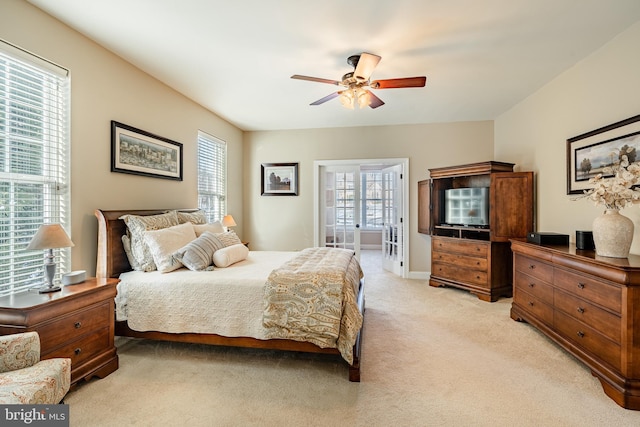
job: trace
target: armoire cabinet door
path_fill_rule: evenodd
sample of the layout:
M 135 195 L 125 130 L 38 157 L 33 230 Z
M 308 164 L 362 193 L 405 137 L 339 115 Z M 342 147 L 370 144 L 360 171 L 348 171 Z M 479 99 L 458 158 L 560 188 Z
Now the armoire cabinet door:
M 490 207 L 490 225 L 492 241 L 507 241 L 511 239 L 526 239 L 527 233 L 533 231 L 533 172 L 500 172 L 491 174 Z
M 431 180 L 418 181 L 418 233 L 431 234 L 430 225 L 431 218 L 430 191 Z

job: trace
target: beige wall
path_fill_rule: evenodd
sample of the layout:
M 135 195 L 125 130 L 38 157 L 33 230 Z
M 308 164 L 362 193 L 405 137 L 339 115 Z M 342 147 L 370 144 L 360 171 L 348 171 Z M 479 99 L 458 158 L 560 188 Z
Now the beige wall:
M 0 8 L 0 38 L 10 42 L 67 68 L 71 71 L 71 176 L 72 218 L 71 237 L 76 245 L 72 252 L 72 269 L 86 269 L 90 274 L 94 274 L 97 237 L 97 224 L 93 213 L 95 209 L 172 208 L 197 206 L 196 145 L 198 129 L 227 141 L 229 149 L 228 167 L 229 171 L 228 205 L 239 225 L 238 230 L 242 234 L 242 132 L 238 129 L 84 37 L 24 1 L 2 1 Z M 110 120 L 115 120 L 184 144 L 184 180 L 180 182 L 110 172 Z
M 409 271 L 418 274 L 430 271 L 430 238 L 417 232 L 417 182 L 428 177 L 429 168 L 491 160 L 493 155 L 493 121 L 414 125 L 250 132 L 246 132 L 244 149 L 245 233 L 242 239 L 251 241 L 251 249 L 295 250 L 314 245 L 313 210 L 313 164 L 314 160 L 409 158 L 409 236 L 410 248 Z M 277 163 L 281 162 L 299 162 L 300 191 L 298 197 L 260 197 L 260 163 Z M 337 104 L 324 106 L 323 108 L 343 108 Z M 371 112 L 363 109 L 355 114 L 366 114 Z
M 524 169 L 535 170 L 537 178 L 537 230 L 558 232 L 569 234 L 575 243 L 575 230 L 591 230 L 592 221 L 603 209 L 583 200 L 576 201 L 566 194 L 566 143 L 567 139 L 618 121 L 640 114 L 640 58 L 638 47 L 640 39 L 640 21 L 495 120 L 495 160 L 514 161 L 522 165 Z M 640 254 L 640 209 L 635 208 L 624 209 L 623 214 L 632 218 L 636 226 L 632 252 Z

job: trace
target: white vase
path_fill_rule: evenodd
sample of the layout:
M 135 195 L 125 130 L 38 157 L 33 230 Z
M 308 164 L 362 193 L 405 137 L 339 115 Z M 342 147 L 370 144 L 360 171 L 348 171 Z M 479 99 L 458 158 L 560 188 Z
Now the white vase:
M 633 238 L 634 228 L 634 224 L 632 220 L 620 214 L 619 210 L 615 209 L 607 209 L 603 214 L 595 218 L 593 222 L 593 237 L 597 255 L 616 258 L 624 258 L 628 257 Z

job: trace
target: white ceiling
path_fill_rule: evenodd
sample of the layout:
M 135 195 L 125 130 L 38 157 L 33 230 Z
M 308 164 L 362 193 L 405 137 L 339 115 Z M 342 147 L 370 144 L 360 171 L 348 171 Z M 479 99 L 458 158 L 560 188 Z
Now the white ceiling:
M 640 19 L 640 0 L 326 0 L 314 2 L 291 0 L 27 0 L 33 4 L 170 86 L 244 130 L 266 130 L 492 120 Z M 347 110 L 335 99 L 319 106 L 308 104 L 335 91 L 338 87 L 327 84 L 289 79 L 292 74 L 299 74 L 335 80 L 353 69 L 345 62 L 347 57 L 364 51 L 380 55 L 382 59 L 372 75 L 372 80 L 427 75 L 427 87 L 378 90 L 374 92 L 387 104 L 376 109 Z

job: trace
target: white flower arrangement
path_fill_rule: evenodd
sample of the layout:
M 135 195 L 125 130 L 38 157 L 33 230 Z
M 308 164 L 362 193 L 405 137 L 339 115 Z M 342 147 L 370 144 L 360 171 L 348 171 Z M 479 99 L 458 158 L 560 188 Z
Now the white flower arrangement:
M 640 203 L 640 190 L 633 188 L 635 186 L 640 184 L 640 163 L 636 162 L 630 164 L 626 154 L 621 156 L 620 162 L 616 165 L 603 168 L 603 171 L 588 181 L 594 185 L 594 188 L 584 191 L 584 195 L 578 198 L 586 198 L 594 202 L 595 205 L 604 205 L 607 209 L 620 210 L 634 203 Z M 613 174 L 614 177 L 604 178 L 603 174 L 609 175 Z

